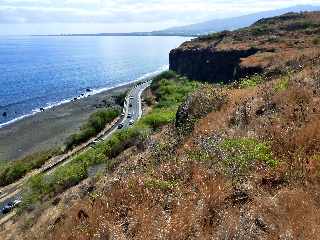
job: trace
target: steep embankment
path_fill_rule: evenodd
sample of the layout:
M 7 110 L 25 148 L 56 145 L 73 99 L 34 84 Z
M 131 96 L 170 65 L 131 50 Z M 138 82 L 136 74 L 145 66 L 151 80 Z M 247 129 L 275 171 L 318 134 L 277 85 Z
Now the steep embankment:
M 21 216 L 5 225 L 0 232 L 2 239 L 79 239 L 83 240 L 114 239 L 236 239 L 240 240 L 273 239 L 287 240 L 298 239 L 318 239 L 320 235 L 320 208 L 319 203 L 320 171 L 320 49 L 318 37 L 320 13 L 298 15 L 294 14 L 261 21 L 253 26 L 250 31 L 261 24 L 281 32 L 282 40 L 273 44 L 274 51 L 256 53 L 240 59 L 239 67 L 258 67 L 262 73 L 250 76 L 230 85 L 201 84 L 187 79 L 172 72 L 167 72 L 155 78 L 144 98 L 148 106 L 148 112 L 131 130 L 122 130 L 103 143 L 74 159 L 72 164 L 60 168 L 54 175 L 35 178 L 26 186 Z M 227 52 L 245 51 L 252 42 L 240 41 L 228 46 Z M 101 163 L 107 166 L 98 176 L 90 177 L 87 170 Z M 202 38 L 185 44 L 193 47 L 197 44 L 207 50 L 210 41 Z M 202 69 L 205 63 L 193 62 L 192 57 L 185 56 L 191 67 Z M 269 49 L 270 43 L 259 44 L 259 49 Z M 236 61 L 226 61 L 231 67 L 231 73 Z M 222 51 L 221 42 L 216 45 L 216 51 Z
M 272 69 L 278 62 L 288 62 L 303 49 L 311 49 L 319 43 L 315 38 L 320 32 L 320 24 L 319 13 L 315 13 L 297 14 L 293 13 L 274 18 L 266 19 L 262 19 L 248 28 L 246 28 L 231 32 L 227 31 L 206 36 L 192 40 L 183 44 L 178 48 L 171 51 L 170 56 L 170 69 L 194 79 L 211 82 L 230 82 L 247 76 L 253 73 L 259 73 L 274 70 Z

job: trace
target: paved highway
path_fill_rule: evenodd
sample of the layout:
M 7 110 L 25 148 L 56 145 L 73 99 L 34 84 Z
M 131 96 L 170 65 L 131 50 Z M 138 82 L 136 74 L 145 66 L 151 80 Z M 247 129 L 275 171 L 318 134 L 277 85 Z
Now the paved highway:
M 147 80 L 136 85 L 128 92 L 126 97 L 122 115 L 117 119 L 113 122 L 111 128 L 110 126 L 101 132 L 98 136 L 79 146 L 67 153 L 60 156 L 55 157 L 50 160 L 40 169 L 34 171 L 26 176 L 22 179 L 6 187 L 0 188 L 0 210 L 8 203 L 21 198 L 22 185 L 27 182 L 30 177 L 40 173 L 45 173 L 49 174 L 58 166 L 64 165 L 71 160 L 73 156 L 79 153 L 85 151 L 89 147 L 96 144 L 100 141 L 108 139 L 109 137 L 121 128 L 126 128 L 131 126 L 135 122 L 141 118 L 142 114 L 141 94 L 146 88 L 150 86 L 152 80 Z M 3 215 L 0 211 L 0 226 L 14 216 L 14 214 Z

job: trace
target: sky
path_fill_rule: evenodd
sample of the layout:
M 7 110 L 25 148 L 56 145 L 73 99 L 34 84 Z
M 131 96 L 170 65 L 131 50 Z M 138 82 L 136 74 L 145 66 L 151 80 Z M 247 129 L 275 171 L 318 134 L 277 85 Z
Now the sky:
M 221 0 L 0 0 L 0 35 L 23 34 L 49 34 L 72 33 L 126 32 L 159 30 L 173 26 L 180 26 L 188 24 L 200 22 L 212 19 L 238 16 L 263 11 L 288 7 L 294 5 L 307 4 L 320 5 L 320 0 Z

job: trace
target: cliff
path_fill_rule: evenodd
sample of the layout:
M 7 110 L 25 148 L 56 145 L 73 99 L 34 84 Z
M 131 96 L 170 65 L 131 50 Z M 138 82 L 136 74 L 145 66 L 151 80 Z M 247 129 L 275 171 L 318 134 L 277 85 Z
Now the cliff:
M 246 77 L 255 73 L 274 71 L 281 58 L 281 63 L 290 62 L 293 56 L 299 54 L 300 49 L 311 48 L 318 44 L 317 36 L 320 32 L 320 14 L 316 12 L 302 14 L 290 13 L 278 17 L 263 19 L 257 22 L 250 27 L 230 32 L 228 31 L 212 34 L 208 36 L 197 38 L 183 44 L 170 52 L 170 69 L 175 71 L 192 79 L 217 83 L 223 82 L 226 83 Z

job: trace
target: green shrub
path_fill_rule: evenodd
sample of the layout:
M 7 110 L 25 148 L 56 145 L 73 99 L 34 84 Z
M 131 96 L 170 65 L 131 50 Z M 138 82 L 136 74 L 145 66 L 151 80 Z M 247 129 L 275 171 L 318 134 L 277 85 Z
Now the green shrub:
M 149 126 L 154 130 L 155 130 L 164 125 L 166 125 L 171 122 L 174 121 L 176 113 L 176 109 L 166 109 L 162 110 L 158 109 L 156 109 L 151 112 L 151 113 L 144 117 L 143 117 L 141 122 Z
M 158 189 L 163 191 L 170 190 L 176 187 L 177 185 L 177 183 L 173 181 L 169 181 L 154 179 L 150 179 L 146 181 L 145 180 L 145 184 L 144 182 L 146 188 L 154 189 Z
M 192 151 L 188 151 L 187 153 L 189 158 L 194 161 L 204 162 L 208 162 L 208 161 L 212 160 L 212 156 L 209 155 L 206 151 L 194 150 Z
M 277 165 L 277 161 L 273 158 L 272 153 L 270 148 L 267 144 L 263 142 L 259 142 L 255 139 L 245 138 L 241 138 L 237 139 L 226 139 L 219 145 L 223 152 L 223 160 L 226 166 L 230 167 L 232 171 L 238 172 L 242 172 L 243 170 L 247 170 L 254 163 L 258 161 L 262 162 L 266 164 L 271 167 L 275 167 Z
M 240 88 L 251 88 L 256 86 L 260 84 L 264 81 L 264 77 L 262 75 L 256 74 L 254 75 L 240 80 Z
M 278 92 L 283 91 L 287 89 L 288 89 L 289 85 L 289 78 L 290 80 L 289 76 L 284 76 L 286 77 L 282 77 L 276 84 L 274 88 L 274 90 Z
M 201 36 L 196 39 L 204 41 L 211 40 L 220 40 L 224 38 L 229 32 L 230 31 L 226 31 L 226 30 L 221 32 L 209 33 L 211 34 Z
M 33 154 L 18 160 L 6 163 L 2 163 L 0 170 L 0 186 L 5 186 L 10 184 L 20 179 L 25 176 L 25 174 L 33 170 L 34 169 L 40 168 L 44 163 L 54 156 L 61 154 L 61 150 L 59 149 L 51 149 L 51 150 L 39 152 Z
M 260 36 L 268 33 L 269 31 L 269 29 L 265 26 L 261 25 L 263 26 L 257 26 L 251 29 L 250 28 L 251 33 L 255 36 Z
M 157 106 L 155 107 L 160 108 L 167 108 L 178 107 L 178 105 L 182 103 L 188 95 L 188 94 L 192 92 L 200 86 L 200 84 L 194 81 L 191 81 L 184 78 L 177 78 L 173 80 L 163 79 L 154 84 L 158 87 L 153 89 L 153 91 L 155 95 L 158 102 Z
M 71 149 L 76 146 L 85 142 L 91 138 L 95 136 L 105 128 L 106 124 L 111 123 L 115 118 L 119 116 L 120 112 L 119 109 L 115 108 L 107 108 L 109 109 L 100 110 L 92 114 L 89 118 L 88 122 L 82 126 L 80 132 L 72 135 L 67 139 L 65 145 L 66 145 L 66 149 Z
M 24 203 L 22 210 L 30 208 L 47 196 L 53 196 L 60 193 L 84 180 L 88 175 L 88 169 L 92 166 L 98 165 L 105 162 L 107 170 L 111 170 L 117 163 L 113 158 L 118 155 L 126 149 L 144 140 L 149 135 L 150 129 L 142 124 L 139 124 L 129 129 L 124 129 L 116 133 L 108 140 L 97 145 L 96 149 L 90 149 L 85 152 L 80 154 L 72 159 L 69 163 L 59 167 L 49 176 L 41 175 L 31 178 L 24 188 L 25 190 L 23 195 Z

